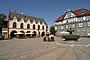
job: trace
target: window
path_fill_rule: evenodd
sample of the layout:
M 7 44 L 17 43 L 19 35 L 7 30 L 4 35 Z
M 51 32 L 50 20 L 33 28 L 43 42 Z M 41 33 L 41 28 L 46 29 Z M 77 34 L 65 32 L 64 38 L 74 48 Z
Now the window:
M 46 24 L 46 33 L 48 30 L 48 26 Z
M 23 23 L 21 23 L 20 26 L 21 29 L 23 29 Z
M 13 28 L 16 28 L 17 25 L 15 21 L 13 24 Z
M 27 29 L 30 29 L 30 24 L 27 24 Z
M 66 20 L 64 20 L 63 23 L 66 23 Z
M 62 27 L 61 25 L 61 29 L 64 29 L 63 25 Z
M 88 23 L 88 26 L 90 26 L 90 22 L 86 22 Z
M 87 21 L 90 20 L 90 16 L 87 16 L 86 19 Z
M 83 27 L 83 23 L 79 23 L 79 27 Z
M 70 23 L 74 21 L 72 19 L 68 19 L 69 24 Z
M 90 19 L 86 18 L 87 21 Z
M 82 15 L 86 13 L 86 11 L 85 10 L 81 10 L 80 13 Z
M 77 22 L 80 22 L 82 20 L 79 18 L 77 18 Z
M 70 26 L 66 25 L 66 29 Z
M 35 25 L 33 25 L 33 29 L 35 29 Z
M 67 16 L 68 18 L 73 17 L 71 15 L 71 11 L 70 13 L 69 11 Z
M 44 26 L 42 26 L 43 31 L 44 30 Z
M 75 24 L 72 24 L 72 28 L 75 28 Z
M 76 17 L 75 21 L 77 22 L 78 20 Z
M 40 25 L 38 25 L 38 30 L 40 30 Z
M 8 21 L 4 21 L 4 28 L 8 28 Z
M 85 15 L 83 18 L 84 22 L 86 19 Z

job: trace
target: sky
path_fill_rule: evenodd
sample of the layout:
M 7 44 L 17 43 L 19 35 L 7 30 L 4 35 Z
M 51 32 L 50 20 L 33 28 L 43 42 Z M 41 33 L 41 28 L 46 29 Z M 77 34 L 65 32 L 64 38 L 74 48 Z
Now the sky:
M 54 22 L 57 18 L 65 13 L 68 9 L 73 10 L 79 9 L 82 8 L 90 9 L 90 0 L 0 0 L 0 13 L 8 14 L 9 11 L 12 10 L 10 11 L 15 11 L 19 13 L 24 13 L 26 15 L 33 16 L 45 19 L 45 21 L 49 24 L 47 25 L 51 26 L 56 22 Z

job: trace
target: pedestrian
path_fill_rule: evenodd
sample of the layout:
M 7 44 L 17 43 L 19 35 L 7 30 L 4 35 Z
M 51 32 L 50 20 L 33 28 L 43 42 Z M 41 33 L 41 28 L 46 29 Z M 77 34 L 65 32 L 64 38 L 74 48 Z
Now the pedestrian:
M 55 35 L 51 34 L 51 40 L 54 41 L 54 36 Z

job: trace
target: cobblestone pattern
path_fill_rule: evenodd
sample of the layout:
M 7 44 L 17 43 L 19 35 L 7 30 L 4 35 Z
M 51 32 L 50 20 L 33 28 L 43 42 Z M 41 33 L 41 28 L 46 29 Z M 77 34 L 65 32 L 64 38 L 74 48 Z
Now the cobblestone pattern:
M 36 39 L 30 38 L 32 39 L 19 39 L 21 40 L 17 39 L 18 40 L 14 39 L 10 40 L 0 41 L 0 60 L 30 60 L 35 58 L 39 56 L 37 55 L 42 55 L 46 53 L 48 53 L 48 50 L 50 52 L 53 48 L 57 48 L 57 45 L 56 47 L 53 43 L 52 45 L 53 41 L 50 45 L 48 42 L 44 42 L 43 43 L 42 38 L 34 38 Z
M 74 46 L 73 47 L 65 46 L 58 45 L 55 43 L 65 44 L 69 44 L 69 45 L 73 43 L 74 45 L 81 44 L 88 44 L 90 43 L 90 39 L 88 38 L 89 39 L 83 38 L 79 39 L 78 42 L 66 41 L 62 41 L 64 40 L 59 37 L 55 37 L 55 41 L 53 42 L 43 42 L 43 38 L 38 38 L 22 39 L 17 39 L 5 40 L 1 40 L 0 43 L 0 60 L 43 60 L 41 59 L 46 60 L 46 59 L 49 60 L 67 60 L 65 59 L 70 60 L 89 60 L 90 58 L 90 46 L 86 47 L 82 47 L 82 46 L 80 47 L 76 46 L 78 47 Z

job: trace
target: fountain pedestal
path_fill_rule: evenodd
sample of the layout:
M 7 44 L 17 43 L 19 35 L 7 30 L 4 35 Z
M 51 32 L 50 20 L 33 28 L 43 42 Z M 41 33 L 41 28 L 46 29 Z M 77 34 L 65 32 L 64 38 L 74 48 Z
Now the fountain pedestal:
M 71 34 L 76 30 L 72 30 L 71 28 L 66 31 L 69 32 L 69 35 L 65 35 L 62 37 L 66 40 L 64 41 L 71 40 L 77 41 L 78 40 L 80 36 L 78 35 Z

